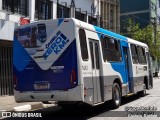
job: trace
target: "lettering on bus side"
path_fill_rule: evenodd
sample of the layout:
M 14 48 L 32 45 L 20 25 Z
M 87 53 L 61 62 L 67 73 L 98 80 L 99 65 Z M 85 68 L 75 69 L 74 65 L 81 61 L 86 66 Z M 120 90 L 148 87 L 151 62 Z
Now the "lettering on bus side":
M 60 51 L 64 48 L 69 41 L 69 39 L 67 39 L 67 38 L 64 34 L 59 31 L 58 31 L 56 35 L 51 39 L 51 41 L 47 44 L 45 46 L 47 50 L 44 54 L 44 56 L 43 54 L 44 59 L 48 59 L 46 58 L 53 52 L 57 55 L 58 55 Z
M 88 70 L 88 66 L 82 66 L 83 71 L 84 70 Z

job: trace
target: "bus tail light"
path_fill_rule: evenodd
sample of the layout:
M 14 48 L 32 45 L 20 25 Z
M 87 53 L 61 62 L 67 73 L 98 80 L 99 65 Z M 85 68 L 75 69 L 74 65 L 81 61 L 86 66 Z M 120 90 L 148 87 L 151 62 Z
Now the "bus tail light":
M 13 84 L 15 88 L 17 84 L 17 78 L 15 74 L 13 76 Z
M 69 22 L 69 20 L 64 20 L 64 22 Z
M 87 95 L 87 89 L 88 88 L 84 87 L 84 97 L 88 96 Z
M 73 68 L 70 76 L 70 83 L 73 85 L 77 84 L 76 83 L 76 74 L 74 69 Z

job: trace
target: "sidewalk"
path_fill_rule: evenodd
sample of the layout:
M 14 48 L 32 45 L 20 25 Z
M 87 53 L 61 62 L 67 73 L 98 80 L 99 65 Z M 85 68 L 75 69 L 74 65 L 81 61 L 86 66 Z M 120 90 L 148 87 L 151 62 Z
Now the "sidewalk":
M 50 102 L 53 104 L 44 104 L 41 102 L 27 102 L 19 103 L 15 102 L 14 96 L 0 96 L 0 120 L 2 116 L 2 112 L 5 111 L 3 112 L 7 111 L 5 112 L 9 111 L 7 112 L 22 111 L 32 111 L 40 109 L 47 108 L 55 106 L 57 106 L 56 102 L 52 101 L 54 102 Z
M 36 104 L 37 108 L 42 108 L 43 106 L 44 105 L 40 102 L 31 102 L 17 103 L 15 101 L 14 96 L 0 96 L 0 111 L 7 111 L 15 109 L 13 108 L 15 107 L 27 105 L 34 105 L 35 106 Z

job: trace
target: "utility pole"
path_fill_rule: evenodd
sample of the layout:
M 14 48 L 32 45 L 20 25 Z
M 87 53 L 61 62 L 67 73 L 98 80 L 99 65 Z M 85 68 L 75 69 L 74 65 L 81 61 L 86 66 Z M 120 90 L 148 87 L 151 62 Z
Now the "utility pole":
M 157 42 L 156 38 L 157 28 L 157 24 L 156 17 L 153 17 L 150 19 L 154 21 L 150 23 L 154 24 L 153 25 L 154 33 L 154 44 L 156 47 L 156 40 Z
M 154 20 L 153 26 L 154 24 L 153 28 L 154 26 L 154 44 L 156 47 L 157 37 L 156 39 L 157 34 L 156 36 L 157 30 L 157 24 L 156 17 L 153 18 Z
M 157 42 L 157 37 L 156 39 L 157 33 L 157 24 L 156 17 L 150 19 L 153 19 L 153 23 L 154 35 L 154 44 L 156 50 L 158 48 L 156 48 Z M 155 67 L 155 73 L 154 73 L 156 78 L 157 76 L 158 78 L 158 74 L 159 70 L 158 71 L 159 67 L 158 69 L 158 63 L 157 56 L 155 56 L 154 66 L 152 67 Z M 157 54 L 157 53 L 155 49 L 155 54 Z

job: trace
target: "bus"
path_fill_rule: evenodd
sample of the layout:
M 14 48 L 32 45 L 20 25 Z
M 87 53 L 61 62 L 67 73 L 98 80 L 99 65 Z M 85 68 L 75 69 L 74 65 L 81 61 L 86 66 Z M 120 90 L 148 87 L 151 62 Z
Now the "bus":
M 35 53 L 31 54 L 25 46 L 19 41 L 15 34 L 14 41 L 13 63 L 14 65 L 14 92 L 16 102 L 45 101 L 58 101 L 59 105 L 74 103 L 86 103 L 93 106 L 98 105 L 110 100 L 114 108 L 118 108 L 121 104 L 121 98 L 124 96 L 129 96 L 134 94 L 138 94 L 142 96 L 146 95 L 146 89 L 150 89 L 153 88 L 153 81 L 150 60 L 149 48 L 146 44 L 126 37 L 104 29 L 78 20 L 73 18 L 64 18 L 66 19 L 61 19 L 42 21 L 29 24 L 16 28 L 15 31 L 38 25 L 43 23 L 46 27 L 47 39 L 37 49 Z

